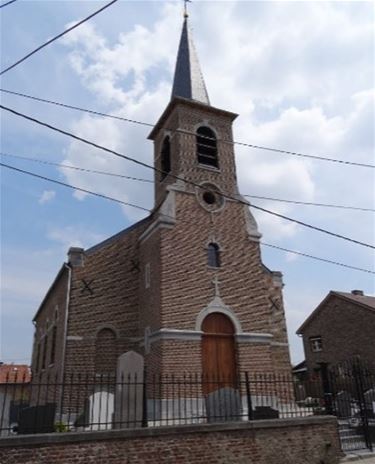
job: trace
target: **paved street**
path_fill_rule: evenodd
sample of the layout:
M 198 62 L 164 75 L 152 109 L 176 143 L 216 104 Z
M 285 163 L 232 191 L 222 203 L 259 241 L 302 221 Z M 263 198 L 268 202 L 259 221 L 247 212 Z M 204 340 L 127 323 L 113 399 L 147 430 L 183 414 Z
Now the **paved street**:
M 359 454 L 355 454 L 349 455 L 344 458 L 340 461 L 340 464 L 343 463 L 341 464 L 352 462 L 356 462 L 364 464 L 375 464 L 375 453 L 368 453 L 364 454 L 360 453 Z

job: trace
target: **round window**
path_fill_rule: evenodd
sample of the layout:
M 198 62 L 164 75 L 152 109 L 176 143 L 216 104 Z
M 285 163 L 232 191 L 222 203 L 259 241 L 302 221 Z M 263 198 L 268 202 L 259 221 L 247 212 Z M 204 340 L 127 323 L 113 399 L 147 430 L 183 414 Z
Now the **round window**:
M 203 183 L 196 191 L 197 198 L 201 206 L 208 211 L 215 212 L 221 210 L 224 205 L 224 199 L 218 187 L 212 184 L 208 183 Z
M 211 205 L 215 204 L 216 200 L 216 197 L 214 193 L 210 191 L 204 191 L 203 195 L 202 196 L 203 200 L 209 205 Z

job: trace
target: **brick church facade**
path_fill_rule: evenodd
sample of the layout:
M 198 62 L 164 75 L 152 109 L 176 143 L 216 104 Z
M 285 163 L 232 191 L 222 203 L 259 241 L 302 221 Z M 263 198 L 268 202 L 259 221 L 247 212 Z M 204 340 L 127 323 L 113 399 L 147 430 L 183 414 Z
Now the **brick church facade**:
M 122 353 L 133 350 L 143 355 L 148 372 L 181 374 L 185 372 L 231 375 L 242 372 L 290 373 L 290 363 L 283 303 L 281 273 L 270 271 L 262 262 L 257 224 L 238 188 L 233 145 L 232 124 L 237 115 L 210 105 L 188 24 L 185 17 L 179 48 L 171 100 L 149 136 L 154 144 L 155 190 L 155 206 L 148 217 L 89 249 L 71 248 L 68 253 L 68 262 L 63 264 L 34 318 L 35 330 L 32 364 L 33 374 L 47 373 L 61 378 L 72 373 L 91 374 L 115 373 L 117 359 Z

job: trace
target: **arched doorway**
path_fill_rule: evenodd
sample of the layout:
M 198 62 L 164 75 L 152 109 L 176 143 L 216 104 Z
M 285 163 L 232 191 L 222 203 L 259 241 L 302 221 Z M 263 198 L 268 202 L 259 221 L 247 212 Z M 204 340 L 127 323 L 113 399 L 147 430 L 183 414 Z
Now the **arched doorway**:
M 215 312 L 210 314 L 203 320 L 202 327 L 203 334 L 202 343 L 202 350 L 203 386 L 204 393 L 207 394 L 213 391 L 226 386 L 235 387 L 237 370 L 236 367 L 235 332 L 233 324 L 227 316 L 221 313 Z

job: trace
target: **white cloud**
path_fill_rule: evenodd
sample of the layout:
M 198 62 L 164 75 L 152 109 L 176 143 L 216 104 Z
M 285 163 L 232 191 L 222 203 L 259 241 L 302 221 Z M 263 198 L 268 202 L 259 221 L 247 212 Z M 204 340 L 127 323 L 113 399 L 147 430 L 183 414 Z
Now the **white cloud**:
M 338 2 L 200 2 L 191 16 L 197 49 L 212 104 L 241 114 L 234 124 L 234 138 L 239 141 L 314 155 L 373 163 L 373 132 L 374 120 L 373 89 L 373 53 L 374 21 L 369 5 Z M 121 33 L 112 45 L 105 38 L 106 33 L 90 24 L 79 29 L 66 40 L 70 63 L 85 90 L 89 91 L 97 104 L 116 115 L 147 122 L 156 122 L 168 102 L 180 30 L 180 5 L 164 3 L 159 17 L 149 29 L 141 24 Z M 241 193 L 298 200 L 369 206 L 374 205 L 372 190 L 375 180 L 372 172 L 236 145 L 235 151 Z M 305 263 L 309 273 L 305 283 L 300 275 L 286 293 L 288 328 L 295 362 L 302 358 L 301 343 L 293 333 L 324 294 L 330 284 L 339 289 L 351 285 L 356 276 L 352 274 L 330 273 L 331 269 L 321 268 L 323 272 L 312 274 L 307 262 L 282 253 L 286 272 L 291 273 Z M 254 211 L 265 241 L 317 255 L 367 267 L 368 257 L 367 251 L 305 231 L 302 227 L 264 213 Z M 153 160 L 151 143 L 145 140 L 149 129 L 125 123 L 85 116 L 72 122 L 72 130 L 85 137 L 150 164 Z M 301 207 L 268 201 L 253 200 L 253 204 L 373 243 L 374 229 L 371 217 L 348 211 Z M 153 203 L 153 185 L 63 171 L 71 183 L 150 208 Z M 73 141 L 67 148 L 64 162 L 90 168 L 107 170 L 132 176 L 152 179 L 153 172 Z M 139 219 L 141 213 L 125 206 L 124 213 L 131 220 Z
M 365 45 L 372 36 L 367 19 L 358 24 L 352 21 L 350 8 L 321 4 L 251 6 L 225 2 L 212 6 L 202 5 L 200 15 L 193 21 L 197 35 L 207 40 L 198 44 L 198 50 L 212 101 L 220 107 L 236 109 L 242 114 L 235 125 L 235 138 L 257 144 L 316 154 L 332 154 L 344 158 L 353 156 L 344 144 L 358 132 L 370 118 L 368 101 L 370 93 L 362 75 L 369 75 L 369 64 L 360 74 L 351 72 L 352 66 L 363 60 L 364 52 L 358 54 L 357 46 L 350 57 L 341 47 L 354 39 Z M 116 43 L 110 46 L 102 34 L 90 23 L 66 37 L 65 43 L 72 50 L 69 58 L 74 69 L 94 97 L 108 104 L 114 114 L 144 121 L 156 121 L 168 99 L 179 34 L 176 23 L 179 7 L 165 3 L 160 19 L 150 29 L 136 24 L 132 30 L 120 34 Z M 317 165 L 305 160 L 237 146 L 236 150 L 240 187 L 243 192 L 311 201 L 323 194 Z M 85 116 L 73 123 L 74 131 L 87 138 L 148 163 L 152 165 L 152 147 L 145 139 L 148 130 L 118 122 Z M 152 178 L 152 172 L 94 149 L 82 149 L 82 145 L 73 141 L 66 151 L 66 162 L 96 169 L 105 169 L 133 176 Z M 150 208 L 152 204 L 152 188 L 146 185 L 79 174 L 79 185 Z M 263 214 L 258 216 L 264 235 L 281 238 L 296 234 L 299 228 Z M 270 203 L 270 209 L 287 214 L 293 208 Z M 226 25 L 223 29 L 221 21 L 206 23 L 212 16 L 213 6 Z M 350 67 L 351 79 L 343 78 L 341 71 L 335 75 L 333 69 Z M 125 213 L 133 220 L 141 216 L 130 208 L 124 208 Z M 70 182 L 78 181 L 78 173 L 64 171 Z M 215 36 L 217 55 L 206 46 Z M 341 112 L 343 95 L 347 101 L 348 112 Z M 323 191 L 329 196 L 333 187 L 325 185 Z M 158 83 L 149 80 L 152 74 L 159 77 Z M 329 165 L 322 165 L 323 169 L 330 173 Z M 85 194 L 75 193 L 81 200 Z M 327 39 L 320 54 L 323 39 Z M 332 30 L 332 24 L 341 28 Z
M 72 246 L 86 248 L 95 244 L 106 238 L 101 235 L 93 232 L 88 231 L 86 227 L 80 226 L 67 226 L 59 228 L 57 227 L 51 227 L 47 233 L 47 237 L 48 239 L 62 244 L 66 251 Z
M 49 203 L 50 202 L 55 198 L 56 194 L 56 192 L 52 190 L 44 190 L 38 201 L 41 204 Z

